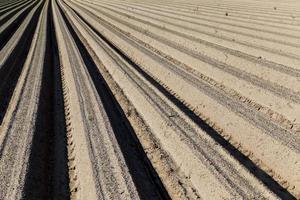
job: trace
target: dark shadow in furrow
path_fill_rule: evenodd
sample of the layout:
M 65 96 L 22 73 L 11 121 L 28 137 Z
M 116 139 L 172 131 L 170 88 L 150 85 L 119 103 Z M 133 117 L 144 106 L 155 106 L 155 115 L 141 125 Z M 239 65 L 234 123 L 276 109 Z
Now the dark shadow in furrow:
M 0 124 L 1 124 L 14 90 L 21 72 L 27 56 L 30 49 L 34 33 L 43 4 L 37 9 L 37 10 L 30 22 L 25 31 L 21 37 L 19 42 L 11 53 L 9 57 L 4 64 L 0 69 L 0 81 L 1 79 L 0 86 Z M 1 35 L 0 40 L 5 39 L 7 40 L 7 38 L 3 38 Z
M 7 6 L 7 7 L 0 8 L 0 16 L 16 8 L 16 7 L 21 5 L 20 3 L 18 6 L 16 2 L 16 5 Z
M 20 1 L 11 1 L 13 2 L 7 1 L 6 2 L 4 1 L 2 2 L 0 2 L 0 10 L 5 9 L 8 7 L 13 6 L 19 2 Z
M 135 63 L 117 47 L 113 44 L 104 36 L 94 28 L 82 17 L 73 9 L 71 8 L 76 14 L 82 20 L 103 40 L 119 55 L 131 65 L 144 77 L 161 92 L 173 103 L 193 121 L 212 138 L 220 145 L 225 149 L 242 165 L 249 170 L 249 172 L 255 176 L 258 179 L 263 182 L 266 187 L 277 195 L 283 199 L 297 199 L 270 176 L 266 172 L 261 169 L 253 162 L 249 158 L 244 155 L 237 149 L 220 135 L 218 133 L 214 128 L 207 124 L 204 120 L 199 117 L 191 110 L 186 106 L 178 99 L 174 96 L 155 80 L 145 72 Z
M 59 8 L 71 34 L 74 39 L 96 88 L 100 97 L 116 137 L 118 143 L 130 173 L 141 199 L 164 199 L 169 200 L 170 198 L 159 177 L 145 153 L 142 146 L 137 137 L 133 129 L 119 104 L 115 98 L 93 60 L 93 59 L 77 35 L 61 9 Z
M 30 4 L 32 2 L 30 2 L 26 3 L 25 5 L 23 5 L 8 15 L 1 20 L 0 21 L 0 26 L 2 25 L 12 17 L 19 11 L 25 7 L 26 6 Z M 0 16 L 8 12 L 13 9 L 15 9 L 15 7 L 14 7 L 9 10 L 3 11 L 1 12 L 0 10 Z
M 25 185 L 23 193 L 23 199 L 70 199 L 68 174 L 66 129 L 65 121 L 61 79 L 60 78 L 60 70 L 58 58 L 57 44 L 54 32 L 54 25 L 52 19 L 51 4 L 50 2 L 48 13 L 46 50 L 45 55 L 43 70 L 41 91 L 39 98 L 38 112 L 29 160 L 29 166 L 25 181 Z
M 38 2 L 36 2 L 36 3 L 28 8 L 17 17 L 14 22 L 9 25 L 0 35 L 0 50 L 2 49 L 9 40 L 26 17 L 28 13 L 32 10 L 33 7 L 37 5 Z M 8 19 L 6 18 L 0 21 L 0 26 L 4 24 Z M 35 11 L 37 12 L 33 15 L 35 16 L 38 11 Z M 40 10 L 39 8 L 38 10 Z
M 14 1 L 12 2 L 8 2 L 5 4 L 1 4 L 0 6 L 0 10 L 5 9 L 8 7 L 13 6 L 14 6 L 20 2 L 22 1 Z

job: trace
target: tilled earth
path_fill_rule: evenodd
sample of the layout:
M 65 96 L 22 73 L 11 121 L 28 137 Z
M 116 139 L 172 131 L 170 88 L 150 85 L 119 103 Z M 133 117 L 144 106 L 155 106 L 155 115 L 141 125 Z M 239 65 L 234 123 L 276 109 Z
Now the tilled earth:
M 0 8 L 0 199 L 78 199 L 83 200 L 106 199 L 286 199 L 300 199 L 300 3 L 296 0 L 213 0 L 169 0 L 165 1 L 151 0 L 1 0 Z

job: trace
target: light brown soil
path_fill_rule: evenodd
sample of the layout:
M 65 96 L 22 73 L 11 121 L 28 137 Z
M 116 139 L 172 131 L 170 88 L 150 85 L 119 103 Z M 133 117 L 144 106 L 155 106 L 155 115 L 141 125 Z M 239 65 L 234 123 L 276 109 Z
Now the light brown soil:
M 197 0 L 188 1 L 178 0 L 159 1 L 155 0 L 54 0 L 28 1 L 9 0 L 0 3 L 0 79 L 0 132 L 0 199 L 300 199 L 300 35 L 300 3 L 295 0 L 284 1 L 218 0 L 213 1 Z

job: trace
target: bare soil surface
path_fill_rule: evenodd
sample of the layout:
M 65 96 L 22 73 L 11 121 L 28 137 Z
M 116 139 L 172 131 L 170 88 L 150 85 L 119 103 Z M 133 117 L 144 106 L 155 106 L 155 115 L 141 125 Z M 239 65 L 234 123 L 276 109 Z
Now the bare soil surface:
M 300 3 L 295 0 L 213 0 L 170 0 L 164 1 L 150 0 L 5 0 L 0 3 L 0 199 L 123 199 L 296 199 L 300 198 Z

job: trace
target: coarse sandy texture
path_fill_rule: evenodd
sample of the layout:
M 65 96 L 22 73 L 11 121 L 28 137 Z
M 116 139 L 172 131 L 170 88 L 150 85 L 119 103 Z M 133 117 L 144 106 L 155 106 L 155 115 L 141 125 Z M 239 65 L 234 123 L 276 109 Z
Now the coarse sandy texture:
M 0 3 L 0 80 L 0 137 L 0 199 L 189 199 L 300 199 L 300 3 L 295 0 L 284 1 L 280 0 L 194 0 L 190 1 L 176 0 L 159 1 L 155 0 L 7 0 Z
M 41 86 L 42 67 L 45 54 L 46 38 L 42 33 L 46 32 L 46 27 L 48 3 L 45 3 L 43 7 L 42 13 L 39 18 L 35 33 L 33 37 L 31 46 L 17 85 L 13 96 L 12 97 L 10 107 L 7 112 L 1 125 L 1 133 L 0 137 L 1 149 L 0 172 L 1 176 L 0 185 L 1 189 L 0 196 L 1 199 L 19 199 L 22 195 L 22 188 L 25 187 L 25 178 L 28 167 L 30 152 L 34 135 L 34 127 L 38 108 L 39 94 Z M 35 52 L 40 51 L 39 55 Z

